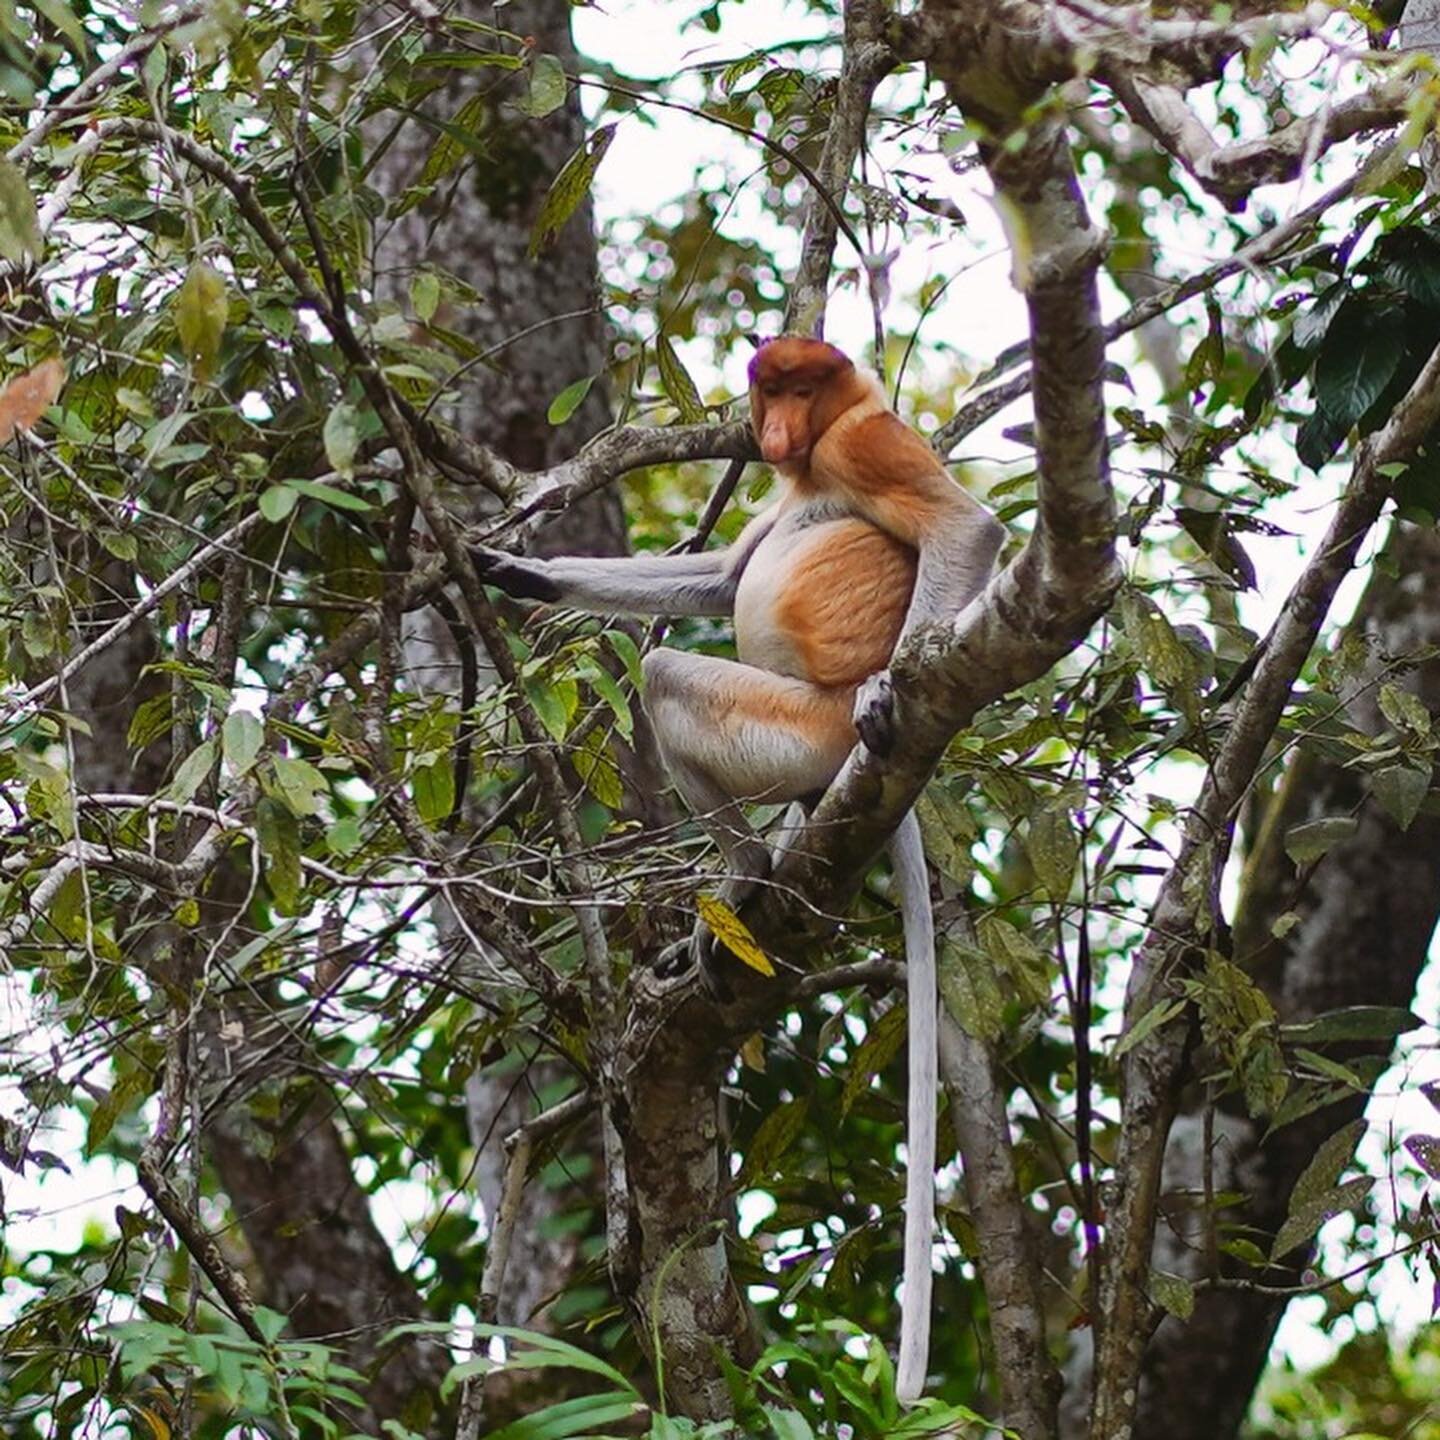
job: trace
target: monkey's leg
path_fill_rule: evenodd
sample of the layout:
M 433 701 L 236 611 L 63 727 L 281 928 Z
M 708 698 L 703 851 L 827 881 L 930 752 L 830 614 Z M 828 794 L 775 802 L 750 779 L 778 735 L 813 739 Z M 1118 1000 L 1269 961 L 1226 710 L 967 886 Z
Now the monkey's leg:
M 852 719 L 853 691 L 847 687 L 829 689 L 725 659 L 662 649 L 651 652 L 645 659 L 645 703 L 667 767 L 684 800 L 719 843 L 731 874 L 724 896 L 732 907 L 741 903 L 757 881 L 769 874 L 771 862 L 767 845 L 744 818 L 741 801 L 791 801 L 824 791 L 857 741 Z M 690 948 L 693 958 L 705 964 L 713 941 L 707 930 L 699 929 Z

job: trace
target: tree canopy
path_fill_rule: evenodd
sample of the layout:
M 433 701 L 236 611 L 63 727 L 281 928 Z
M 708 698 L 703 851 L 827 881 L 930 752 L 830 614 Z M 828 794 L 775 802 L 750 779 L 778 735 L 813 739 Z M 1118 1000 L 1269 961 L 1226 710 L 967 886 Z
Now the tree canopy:
M 11 1031 L 1 1050 L 0 1435 L 39 1436 L 996 1436 L 1041 1440 L 1440 1436 L 1432 1395 L 1440 1088 L 1422 971 L 1440 908 L 1440 223 L 1436 223 L 1437 5 L 958 0 L 679 4 L 573 12 L 566 0 L 334 3 L 324 0 L 35 0 L 0 12 L 0 975 Z M 656 644 L 726 654 L 726 625 L 584 616 L 509 600 L 480 581 L 470 547 L 611 555 L 723 544 L 768 498 L 740 377 L 756 336 L 822 332 L 851 351 L 1010 537 L 984 594 L 895 655 L 896 753 L 856 749 L 758 895 L 735 912 L 718 900 L 720 861 L 671 793 L 642 704 L 640 660 Z M 933 1358 L 925 1399 L 902 1410 L 893 1393 L 904 1147 L 903 948 L 882 845 L 912 805 L 925 834 L 940 941 L 942 1132 Z M 704 914 L 733 951 L 726 993 L 654 964 Z M 1326 1337 L 1320 1368 L 1265 1364 L 1291 1303 Z M 691 54 L 671 75 L 621 61 L 647 27 L 675 33 Z M 684 189 L 650 204 L 662 151 Z

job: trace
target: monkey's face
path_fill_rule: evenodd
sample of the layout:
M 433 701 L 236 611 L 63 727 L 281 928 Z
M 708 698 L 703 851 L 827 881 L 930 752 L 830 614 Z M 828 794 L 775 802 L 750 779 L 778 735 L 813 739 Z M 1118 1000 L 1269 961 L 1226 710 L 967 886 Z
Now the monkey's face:
M 813 412 L 816 389 L 813 384 L 797 383 L 787 387 L 777 382 L 752 390 L 752 415 L 755 432 L 764 461 L 778 467 L 795 466 L 803 467 L 808 461 L 810 450 L 815 440 Z
M 812 448 L 833 419 L 842 379 L 853 375 L 853 365 L 843 353 L 823 342 L 796 337 L 781 337 L 762 346 L 751 362 L 749 375 L 753 430 L 765 461 L 793 474 L 806 469 Z

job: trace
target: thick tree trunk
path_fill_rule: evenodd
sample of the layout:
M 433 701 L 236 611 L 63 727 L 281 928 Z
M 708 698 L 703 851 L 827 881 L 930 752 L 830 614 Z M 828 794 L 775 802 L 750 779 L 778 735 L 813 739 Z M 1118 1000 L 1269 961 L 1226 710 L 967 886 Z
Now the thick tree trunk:
M 609 351 L 600 297 L 592 204 L 587 196 L 552 244 L 533 260 L 526 252 L 547 188 L 587 133 L 575 90 L 564 105 L 541 119 L 517 124 L 513 113 L 497 113 L 525 91 L 523 73 L 497 86 L 488 72 L 484 84 L 497 123 L 483 127 L 500 149 L 483 159 L 469 159 L 427 199 L 384 229 L 376 258 L 382 293 L 404 305 L 413 273 L 431 266 L 457 277 L 479 293 L 480 303 L 449 308 L 437 319 L 493 359 L 468 369 L 459 385 L 460 400 L 447 417 L 466 437 L 483 442 L 517 465 L 540 469 L 566 458 L 611 421 L 604 377 Z M 573 1191 L 549 1189 L 534 1181 L 526 1187 L 516 1227 L 518 1249 L 499 1300 L 500 1321 L 545 1327 L 538 1307 L 561 1290 L 577 1263 L 585 1232 L 553 1223 L 562 1208 L 573 1208 Z M 520 1085 L 509 1068 L 473 1074 L 466 1088 L 467 1120 L 476 1147 L 475 1186 L 487 1217 L 496 1215 L 504 1173 L 504 1138 L 535 1112 L 534 1092 L 555 1077 L 544 1067 Z M 629 548 L 617 492 L 605 488 L 548 521 L 537 548 L 548 553 L 618 554 Z M 579 69 L 566 0 L 525 0 L 507 6 L 500 19 L 509 31 L 533 37 L 533 54 L 556 57 L 568 75 Z M 407 618 L 405 652 L 411 666 L 424 667 L 430 688 L 458 690 L 457 656 L 450 628 L 430 609 Z M 438 133 L 421 123 L 403 129 L 375 169 L 376 184 L 388 195 L 401 195 L 418 177 Z M 426 112 L 448 121 L 477 91 L 476 71 L 459 70 L 425 104 Z M 588 376 L 599 377 L 572 417 L 557 428 L 545 418 L 551 402 L 564 387 Z M 451 14 L 495 23 L 492 5 L 463 0 Z M 646 791 L 657 796 L 662 784 L 651 746 Z M 444 913 L 435 916 L 443 941 L 449 937 Z M 450 504 L 464 515 L 465 497 L 451 496 Z M 585 1142 L 598 1163 L 598 1137 Z
M 1373 799 L 1365 802 L 1355 834 L 1324 857 L 1297 897 L 1295 868 L 1283 850 L 1290 827 L 1322 816 L 1347 815 L 1363 796 L 1363 781 L 1339 765 L 1308 753 L 1290 768 L 1263 821 L 1258 842 L 1247 863 L 1234 929 L 1234 955 L 1251 969 L 1286 1024 L 1349 1005 L 1408 1005 L 1440 913 L 1440 818 L 1422 814 L 1403 832 Z M 1135 1440 L 1223 1440 L 1238 1433 L 1283 1309 L 1283 1302 L 1243 1290 L 1203 1290 L 1190 1322 L 1164 1321 L 1148 1352 Z M 1285 1218 L 1293 1184 L 1324 1140 L 1362 1113 L 1363 1100 L 1329 1106 L 1269 1134 L 1267 1124 L 1229 1106 L 1214 1119 L 1213 1185 L 1246 1193 L 1246 1206 L 1224 1218 L 1271 1237 Z M 1433 530 L 1401 525 L 1391 543 L 1393 575 L 1377 567 L 1354 622 L 1381 656 L 1400 656 L 1440 642 L 1440 536 Z M 1166 1190 L 1197 1190 L 1202 1182 L 1203 1118 L 1198 1095 L 1176 1121 L 1167 1155 Z M 1188 1226 L 1183 1213 L 1162 1229 L 1155 1258 L 1159 1268 L 1195 1276 L 1204 1271 L 1199 1216 Z M 1406 680 L 1432 714 L 1440 714 L 1440 663 L 1430 659 Z M 1352 723 L 1372 734 L 1384 725 L 1374 710 L 1373 688 L 1351 706 Z M 1281 941 L 1270 935 L 1272 922 L 1289 910 L 1302 919 Z M 1346 1056 L 1383 1053 L 1386 1046 L 1354 1045 Z M 1285 1271 L 1266 1276 L 1267 1284 L 1286 1284 Z

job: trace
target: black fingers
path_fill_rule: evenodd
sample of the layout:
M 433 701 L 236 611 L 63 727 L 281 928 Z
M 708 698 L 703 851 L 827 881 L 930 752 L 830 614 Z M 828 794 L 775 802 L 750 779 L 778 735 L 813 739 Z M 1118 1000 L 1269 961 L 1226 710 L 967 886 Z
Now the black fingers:
M 481 547 L 471 547 L 469 552 L 478 577 L 485 583 L 496 587 L 513 597 L 534 599 L 546 602 L 554 602 L 560 598 L 560 586 L 545 573 L 543 562 L 510 555 L 502 551 Z
M 869 750 L 879 756 L 888 755 L 894 750 L 897 738 L 893 690 L 887 673 L 882 673 L 871 677 L 860 689 L 853 717 L 859 737 Z

